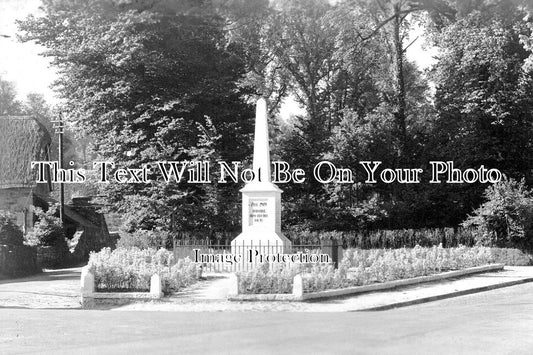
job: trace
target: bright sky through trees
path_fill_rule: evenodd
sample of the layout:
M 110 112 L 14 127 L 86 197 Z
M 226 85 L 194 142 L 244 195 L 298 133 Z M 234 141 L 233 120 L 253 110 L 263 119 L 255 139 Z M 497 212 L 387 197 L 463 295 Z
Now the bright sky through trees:
M 43 48 L 33 43 L 19 43 L 15 37 L 17 29 L 15 20 L 23 18 L 30 14 L 39 15 L 40 0 L 0 0 L 0 75 L 3 79 L 16 83 L 19 99 L 23 99 L 28 93 L 42 93 L 51 104 L 58 103 L 57 98 L 50 86 L 56 76 L 54 69 L 49 67 L 49 60 L 39 55 Z M 407 53 L 408 58 L 415 61 L 420 68 L 426 68 L 432 64 L 435 51 L 431 49 L 423 48 L 424 42 L 421 28 L 417 28 L 413 31 L 412 38 L 420 36 L 413 45 L 408 48 Z M 294 100 L 287 98 L 281 108 L 281 116 L 286 119 L 293 114 L 301 114 L 303 111 Z
M 19 94 L 19 98 L 22 99 L 29 93 L 35 92 L 44 94 L 47 100 L 53 103 L 58 102 L 49 86 L 55 78 L 55 73 L 53 69 L 48 67 L 48 59 L 38 55 L 42 51 L 42 47 L 32 43 L 20 43 L 16 38 L 17 27 L 14 20 L 22 18 L 32 13 L 37 15 L 40 4 L 40 0 L 0 0 L 0 76 L 4 79 L 15 83 Z

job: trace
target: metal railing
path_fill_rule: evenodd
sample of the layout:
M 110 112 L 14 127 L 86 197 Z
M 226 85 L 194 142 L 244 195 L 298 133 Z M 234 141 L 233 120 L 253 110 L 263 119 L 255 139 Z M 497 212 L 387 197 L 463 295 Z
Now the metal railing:
M 294 262 L 326 262 L 321 245 L 291 245 L 289 248 L 281 243 L 259 243 L 251 245 L 245 243 L 232 245 L 224 244 L 212 244 L 207 240 L 174 240 L 173 247 L 174 256 L 176 260 L 182 259 L 187 257 L 196 262 L 201 264 L 204 272 L 225 272 L 246 271 L 251 270 L 258 265 L 263 263 L 278 264 Z M 332 262 L 329 258 L 327 262 Z

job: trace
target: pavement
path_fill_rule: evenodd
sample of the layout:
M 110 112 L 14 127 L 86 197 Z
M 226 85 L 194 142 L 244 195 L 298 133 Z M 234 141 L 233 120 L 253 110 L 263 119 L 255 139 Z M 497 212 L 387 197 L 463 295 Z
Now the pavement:
M 259 312 L 339 312 L 381 310 L 406 306 L 498 288 L 512 286 L 520 283 L 533 281 L 533 267 L 505 267 L 505 271 L 483 273 L 464 277 L 421 284 L 385 291 L 303 302 L 252 302 L 248 301 L 234 302 L 226 300 L 229 287 L 229 274 L 206 274 L 206 279 L 183 291 L 161 300 L 149 301 L 138 301 L 127 304 L 98 305 L 99 309 L 119 311 L 167 311 L 190 312 L 244 312 L 248 311 Z M 0 308 L 61 309 L 72 309 L 81 308 L 79 293 L 81 268 L 58 270 L 46 270 L 41 274 L 28 278 L 0 281 Z
M 226 301 L 230 287 L 229 273 L 208 273 L 203 275 L 203 280 L 193 285 L 184 291 L 176 293 L 173 297 L 176 298 L 191 300 L 191 301 L 198 300 L 213 300 Z
M 112 312 L 97 310 L 0 309 L 0 354 L 24 354 L 28 353 L 51 354 L 189 354 L 389 354 L 531 354 L 533 347 L 533 282 L 509 287 L 407 307 L 382 311 L 331 313 L 281 312 L 162 312 L 130 311 Z

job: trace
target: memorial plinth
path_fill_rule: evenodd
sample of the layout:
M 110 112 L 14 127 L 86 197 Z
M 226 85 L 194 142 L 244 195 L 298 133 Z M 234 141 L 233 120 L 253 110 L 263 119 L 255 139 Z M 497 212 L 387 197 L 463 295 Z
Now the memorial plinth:
M 271 182 L 270 156 L 268 132 L 267 109 L 265 100 L 261 98 L 257 101 L 254 141 L 253 164 L 253 170 L 255 174 L 254 180 L 244 186 L 240 191 L 242 195 L 242 233 L 231 242 L 232 248 L 232 253 L 245 253 L 249 250 L 257 250 L 262 254 L 285 253 L 290 251 L 291 243 L 281 232 L 281 189 Z

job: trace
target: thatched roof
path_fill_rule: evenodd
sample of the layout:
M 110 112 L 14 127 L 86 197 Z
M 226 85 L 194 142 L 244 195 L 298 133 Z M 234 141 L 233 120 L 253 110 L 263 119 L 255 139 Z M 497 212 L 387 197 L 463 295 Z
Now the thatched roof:
M 31 164 L 32 161 L 47 160 L 47 147 L 51 142 L 51 138 L 45 127 L 34 118 L 27 116 L 0 116 L 0 188 L 31 187 L 35 185 L 36 175 L 36 168 L 32 173 Z

